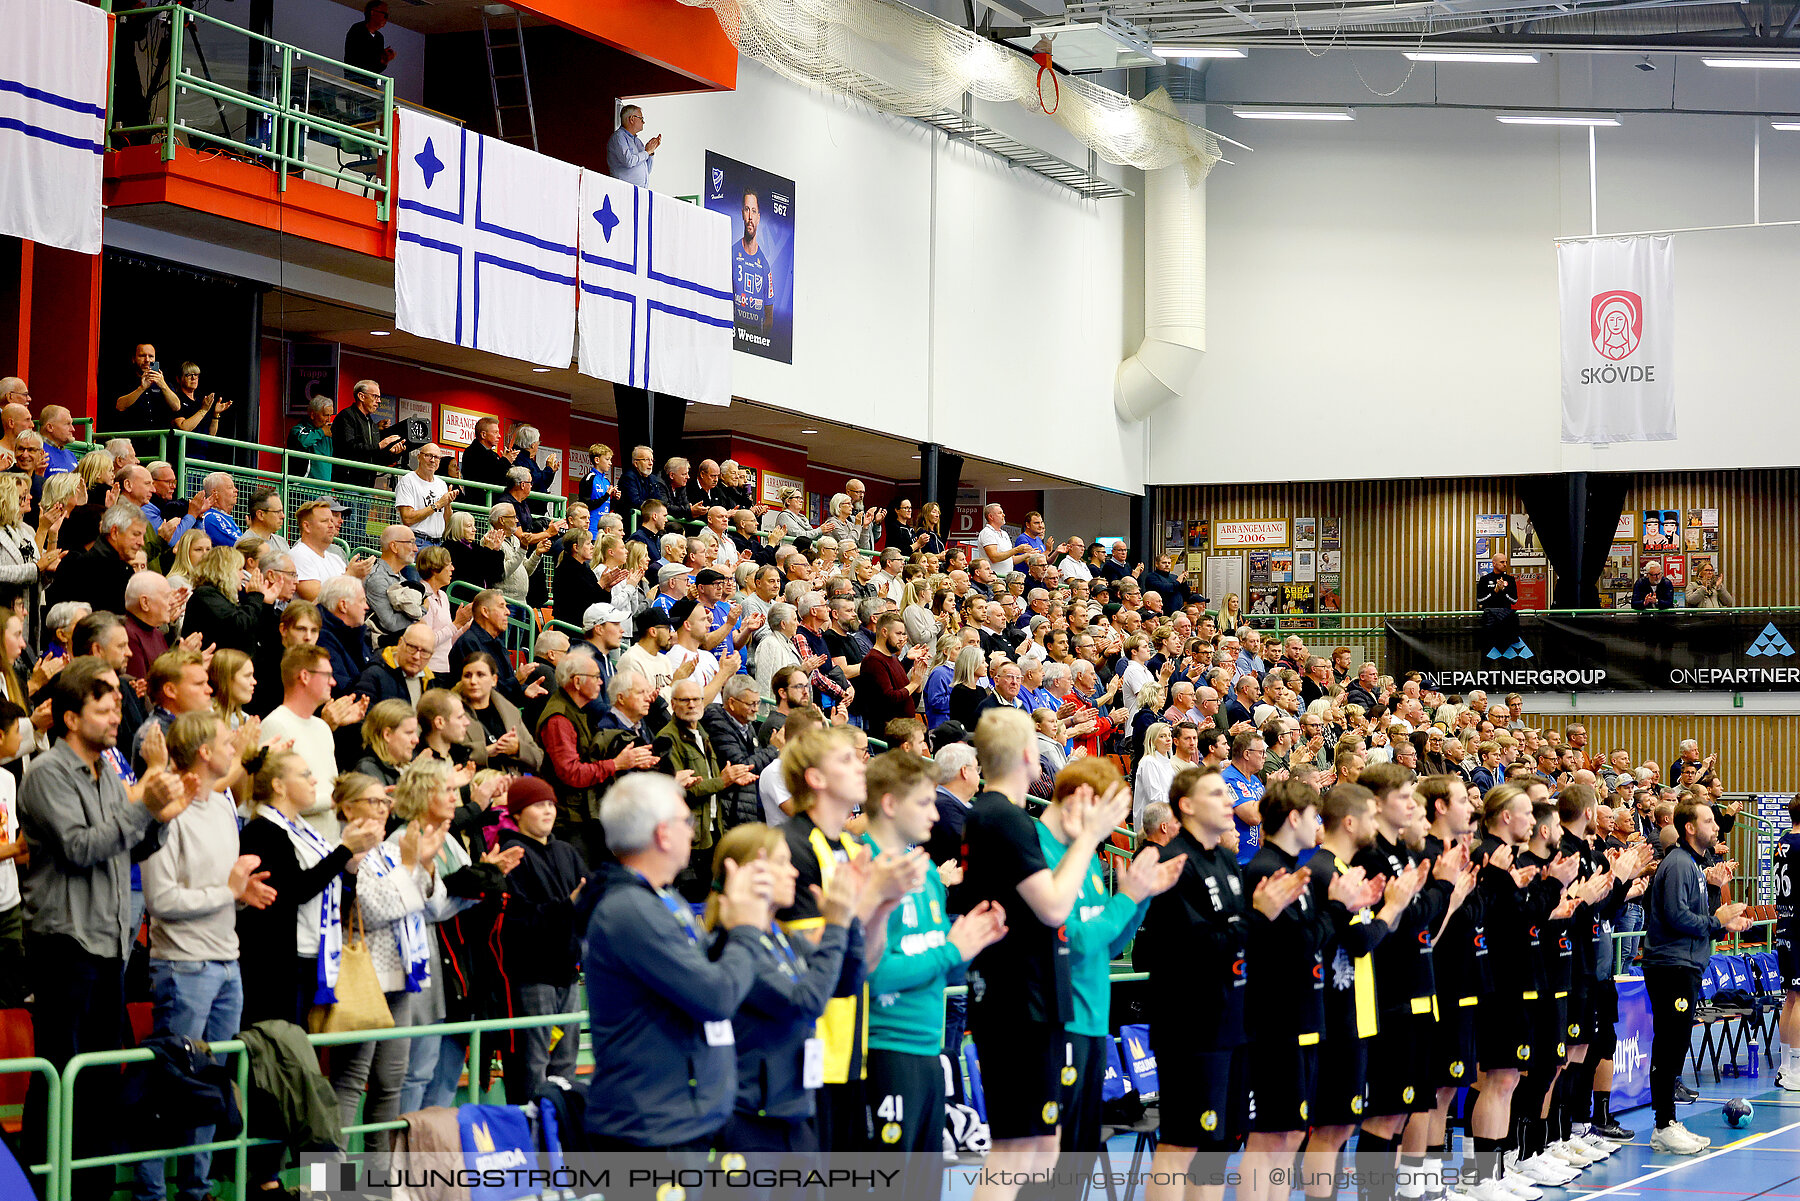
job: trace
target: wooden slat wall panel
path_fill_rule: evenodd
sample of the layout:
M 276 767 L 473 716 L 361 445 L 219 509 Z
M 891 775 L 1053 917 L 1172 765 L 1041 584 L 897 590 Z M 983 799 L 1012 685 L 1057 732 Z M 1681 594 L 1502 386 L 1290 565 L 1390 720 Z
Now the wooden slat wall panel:
M 1204 485 L 1159 488 L 1159 519 L 1228 520 L 1339 516 L 1343 522 L 1344 551 L 1343 600 L 1347 612 L 1403 612 L 1460 610 L 1474 607 L 1474 524 L 1477 513 L 1524 511 L 1515 487 L 1509 479 L 1414 479 L 1241 485 Z M 1742 605 L 1800 605 L 1800 469 L 1727 472 L 1641 474 L 1627 495 L 1627 509 L 1711 507 L 1720 509 L 1720 563 Z
M 1716 508 L 1720 511 L 1720 569 L 1738 604 L 1776 606 L 1800 604 L 1800 471 L 1789 468 L 1751 471 L 1671 473 L 1641 476 L 1627 494 L 1627 508 L 1640 516 L 1645 508 L 1671 509 Z
M 1338 516 L 1342 519 L 1344 546 L 1343 597 L 1347 612 L 1430 611 L 1474 608 L 1473 541 L 1476 514 L 1486 512 L 1510 512 L 1522 508 L 1510 480 L 1427 479 L 1160 488 L 1161 516 L 1170 519 L 1240 520 Z
M 1689 715 L 1571 716 L 1565 712 L 1549 716 L 1526 714 L 1526 723 L 1541 729 L 1553 725 L 1559 728 L 1577 720 L 1589 730 L 1592 748 L 1607 753 L 1621 747 L 1631 752 L 1635 764 L 1651 758 L 1664 768 L 1664 781 L 1668 781 L 1668 765 L 1682 739 L 1696 738 L 1704 753 L 1718 753 L 1720 774 L 1729 792 L 1775 792 L 1800 790 L 1800 717 L 1774 716 Z

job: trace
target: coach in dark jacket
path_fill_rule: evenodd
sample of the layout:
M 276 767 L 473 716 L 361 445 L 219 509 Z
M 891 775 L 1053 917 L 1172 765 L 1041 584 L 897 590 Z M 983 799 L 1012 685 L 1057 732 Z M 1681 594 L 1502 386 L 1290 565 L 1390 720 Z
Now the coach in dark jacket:
M 755 979 L 759 933 L 770 925 L 772 881 L 761 862 L 734 873 L 722 886 L 719 931 L 702 932 L 688 905 L 667 891 L 691 857 L 690 809 L 672 778 L 640 771 L 616 780 L 600 805 L 606 843 L 619 862 L 604 864 L 586 883 L 582 900 L 591 902 L 584 957 L 595 1064 L 586 1099 L 585 1123 L 592 1151 L 630 1149 L 705 1154 L 711 1138 L 730 1116 L 737 1091 L 736 1055 L 728 1026 Z M 669 1071 L 669 1065 L 685 1065 L 688 1071 Z

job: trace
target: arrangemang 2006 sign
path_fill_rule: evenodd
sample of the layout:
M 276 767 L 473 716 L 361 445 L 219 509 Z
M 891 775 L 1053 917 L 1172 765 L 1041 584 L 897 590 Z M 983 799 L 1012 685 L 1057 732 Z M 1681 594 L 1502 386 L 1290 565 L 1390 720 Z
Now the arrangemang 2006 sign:
M 1444 690 L 1595 691 L 1800 691 L 1800 612 L 1761 610 L 1672 610 L 1568 615 L 1552 612 L 1519 614 L 1517 637 L 1499 637 L 1480 615 L 1392 619 L 1385 624 L 1387 668 L 1394 677 L 1415 669 L 1435 678 Z

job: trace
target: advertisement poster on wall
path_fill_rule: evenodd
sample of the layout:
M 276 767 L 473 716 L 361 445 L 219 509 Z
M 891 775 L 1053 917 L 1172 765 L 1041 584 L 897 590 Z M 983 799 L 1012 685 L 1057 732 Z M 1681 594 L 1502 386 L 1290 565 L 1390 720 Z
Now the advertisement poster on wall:
M 1513 565 L 1512 570 L 1517 583 L 1519 601 L 1515 607 L 1520 610 L 1546 610 L 1548 606 L 1548 566 L 1541 562 L 1536 564 Z
M 1543 564 L 1547 562 L 1543 546 L 1528 514 L 1510 514 L 1508 532 L 1510 543 L 1511 565 L 1528 564 Z
M 1645 551 L 1676 551 L 1680 549 L 1680 511 L 1671 509 L 1665 510 L 1647 509 L 1642 512 L 1643 522 L 1642 546 Z
M 789 477 L 772 472 L 764 472 L 762 479 L 760 492 L 751 493 L 761 497 L 762 503 L 772 506 L 781 506 L 780 494 L 784 487 L 804 491 L 804 481 L 795 477 Z
M 705 155 L 706 175 L 705 208 L 729 216 L 733 229 L 731 244 L 735 348 L 745 352 L 784 363 L 792 363 L 795 221 L 793 181 L 709 151 Z

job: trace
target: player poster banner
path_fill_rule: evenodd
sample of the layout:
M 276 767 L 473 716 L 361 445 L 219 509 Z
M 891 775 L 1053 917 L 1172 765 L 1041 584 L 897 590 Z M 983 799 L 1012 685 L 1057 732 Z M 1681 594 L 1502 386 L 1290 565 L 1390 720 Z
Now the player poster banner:
M 706 152 L 705 208 L 728 216 L 732 222 L 731 257 L 735 348 L 783 363 L 793 363 L 793 335 L 795 211 L 794 182 L 710 151 Z
M 1530 692 L 1753 691 L 1800 691 L 1800 622 L 1790 610 L 1739 610 L 1621 611 L 1599 614 L 1521 612 L 1516 640 L 1499 647 L 1478 615 L 1391 619 L 1385 625 L 1387 669 L 1397 677 L 1413 669 L 1432 677 L 1444 691 L 1493 690 Z
M 1598 444 L 1675 439 L 1673 341 L 1672 237 L 1666 236 L 1573 241 L 1558 244 L 1561 351 L 1562 442 Z

